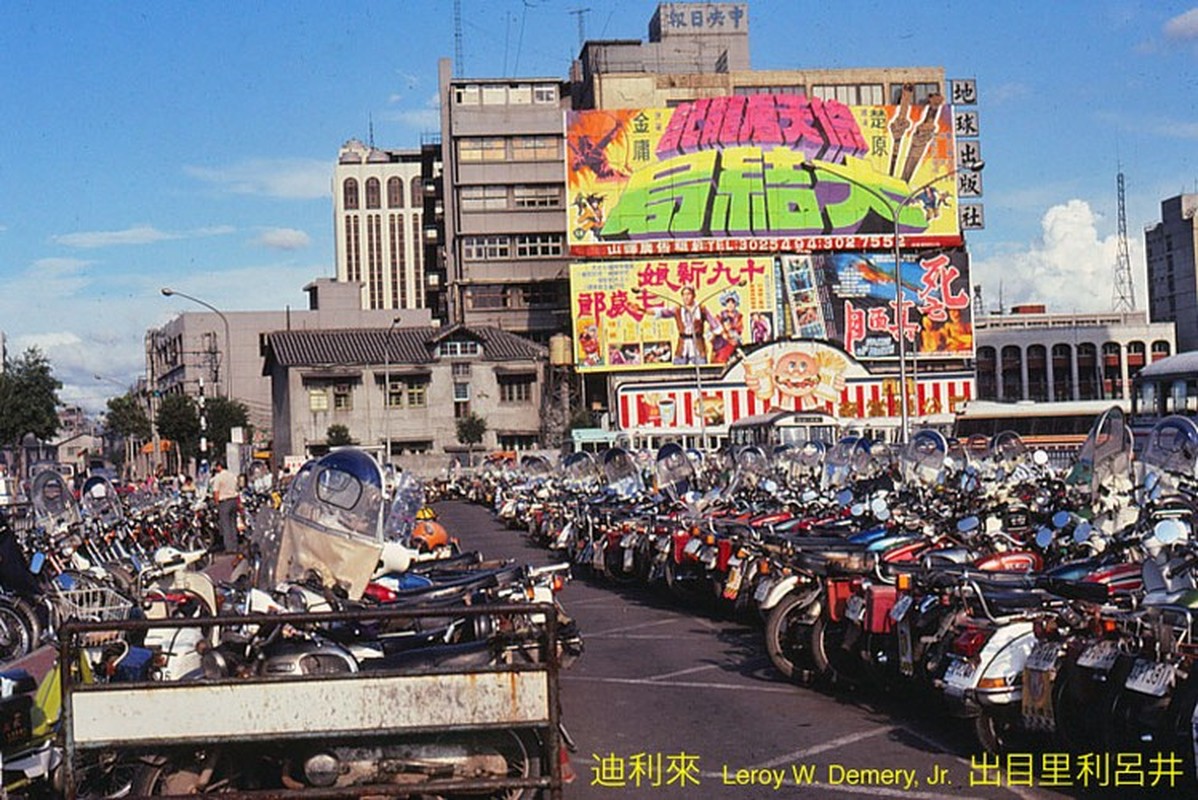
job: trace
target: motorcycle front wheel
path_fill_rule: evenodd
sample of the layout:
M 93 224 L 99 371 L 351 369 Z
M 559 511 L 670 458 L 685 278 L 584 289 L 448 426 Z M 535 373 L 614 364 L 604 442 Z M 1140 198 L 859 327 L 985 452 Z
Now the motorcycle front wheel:
M 26 655 L 32 651 L 34 645 L 32 634 L 25 622 L 23 615 L 7 602 L 2 602 L 0 606 L 0 663 L 6 663 Z
M 765 639 L 767 652 L 775 668 L 788 679 L 800 683 L 809 683 L 814 674 L 814 666 L 808 646 L 811 628 L 821 615 L 822 605 L 808 595 L 795 593 L 787 596 L 771 610 L 766 622 Z

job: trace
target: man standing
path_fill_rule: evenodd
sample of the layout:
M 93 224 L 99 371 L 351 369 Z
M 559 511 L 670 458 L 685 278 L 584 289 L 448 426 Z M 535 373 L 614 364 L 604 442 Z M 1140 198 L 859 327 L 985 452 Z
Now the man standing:
M 239 499 L 239 495 L 236 477 L 224 467 L 223 463 L 217 462 L 214 468 L 215 474 L 211 481 L 211 489 L 213 498 L 217 505 L 218 520 L 223 540 L 221 550 L 232 553 L 238 550 L 238 534 L 236 522 L 236 515 Z

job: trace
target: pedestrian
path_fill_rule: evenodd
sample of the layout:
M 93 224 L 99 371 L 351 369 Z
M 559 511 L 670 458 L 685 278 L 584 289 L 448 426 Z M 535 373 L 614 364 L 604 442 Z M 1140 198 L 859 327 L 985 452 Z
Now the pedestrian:
M 213 498 L 217 505 L 218 522 L 222 537 L 222 546 L 219 550 L 214 547 L 213 551 L 236 552 L 238 548 L 238 533 L 236 521 L 239 499 L 237 478 L 225 468 L 223 462 L 217 462 L 214 468 L 215 472 L 210 485 Z

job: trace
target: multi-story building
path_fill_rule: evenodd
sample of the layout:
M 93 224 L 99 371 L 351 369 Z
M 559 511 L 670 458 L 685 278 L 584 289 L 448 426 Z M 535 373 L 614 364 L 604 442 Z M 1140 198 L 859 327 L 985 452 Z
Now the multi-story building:
M 334 219 L 337 279 L 342 282 L 361 283 L 361 309 L 417 309 L 426 307 L 425 259 L 422 227 L 425 199 L 422 181 L 422 156 L 420 150 L 382 150 L 352 138 L 341 147 L 334 175 Z
M 160 328 L 146 331 L 146 383 L 151 392 L 156 394 L 181 393 L 196 397 L 202 384 L 206 396 L 228 396 L 247 405 L 250 422 L 261 442 L 269 441 L 272 427 L 270 380 L 261 373 L 265 335 L 273 330 L 360 327 L 387 328 L 398 318 L 401 327 L 431 327 L 431 316 L 426 309 L 413 309 L 398 311 L 388 309 L 364 310 L 360 307 L 361 285 L 321 278 L 304 287 L 310 299 L 306 310 L 201 312 L 182 313 Z
M 1161 221 L 1145 229 L 1149 312 L 1153 322 L 1171 321 L 1176 324 L 1177 349 L 1182 352 L 1198 349 L 1198 227 L 1195 223 L 1195 217 L 1198 212 L 1198 194 L 1184 194 L 1161 201 Z
M 977 398 L 985 400 L 1050 402 L 1076 400 L 1131 399 L 1131 379 L 1144 366 L 1170 355 L 1176 350 L 1173 323 L 1150 321 L 1147 312 L 1046 313 L 1042 305 L 1015 308 L 1011 314 L 983 316 L 974 319 L 977 348 Z
M 444 263 L 448 281 L 448 307 L 451 321 L 472 325 L 493 325 L 546 343 L 550 335 L 565 329 L 568 318 L 568 276 L 565 238 L 566 218 L 565 212 L 563 111 L 569 108 L 568 84 L 556 78 L 481 79 L 453 77 L 450 59 L 439 62 L 445 251 Z
M 427 455 L 440 470 L 447 464 L 444 453 L 467 450 L 457 439 L 456 420 L 472 413 L 484 418 L 488 428 L 479 449 L 527 450 L 537 445 L 546 348 L 491 326 L 456 326 L 443 327 L 275 331 L 267 337 L 265 371 L 272 385 L 276 451 L 314 456 L 327 447 L 326 433 L 331 425 L 344 425 L 354 441 L 374 447 L 388 446 L 400 464 L 411 468 L 412 456 Z

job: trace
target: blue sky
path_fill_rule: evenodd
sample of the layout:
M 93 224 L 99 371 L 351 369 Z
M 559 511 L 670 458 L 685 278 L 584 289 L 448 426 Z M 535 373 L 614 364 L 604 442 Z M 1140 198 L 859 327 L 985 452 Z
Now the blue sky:
M 49 355 L 64 386 L 62 398 L 97 410 L 117 388 L 93 375 L 131 383 L 142 370 L 144 331 L 196 306 L 157 293 L 167 284 L 226 310 L 303 307 L 303 284 L 334 272 L 330 180 L 338 148 L 349 137 L 367 138 L 371 118 L 377 146 L 412 147 L 436 127 L 436 64 L 454 53 L 452 1 L 439 0 L 158 3 L 8 0 L 0 6 L 0 155 L 0 329 L 8 335 L 10 356 L 36 344 Z M 949 78 L 976 78 L 980 97 L 987 230 L 969 235 L 974 282 L 983 284 L 991 308 L 1002 288 L 1004 302 L 1044 301 L 1056 311 L 1109 309 L 1116 226 L 1116 174 L 1120 164 L 1126 176 L 1128 224 L 1138 304 L 1144 308 L 1142 228 L 1158 219 L 1161 199 L 1198 190 L 1198 7 L 1193 0 L 1026 2 L 827 3 L 755 0 L 748 4 L 753 68 L 943 65 Z M 569 10 L 589 5 L 584 24 L 589 38 L 645 38 L 653 0 L 462 0 L 464 72 L 477 76 L 564 76 L 578 49 L 577 19 Z

